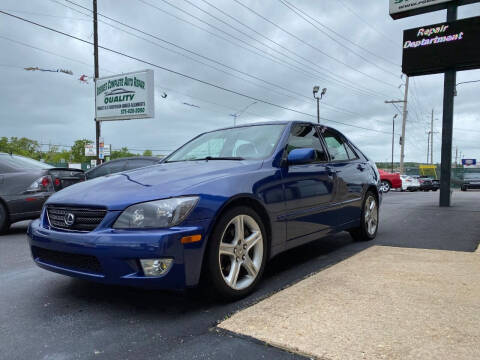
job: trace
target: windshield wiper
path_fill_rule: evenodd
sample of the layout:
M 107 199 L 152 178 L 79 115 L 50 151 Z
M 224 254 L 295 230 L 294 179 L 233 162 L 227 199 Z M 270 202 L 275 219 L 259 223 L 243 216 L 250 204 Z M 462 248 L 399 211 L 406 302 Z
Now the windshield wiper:
M 179 160 L 165 161 L 164 163 L 182 162 L 187 161 L 198 161 L 221 160 L 238 160 L 236 161 L 246 160 L 242 157 L 218 157 L 206 156 L 208 157 L 200 158 L 196 158 Z
M 216 157 L 208 156 L 204 158 L 191 159 L 193 160 L 191 161 L 206 160 L 240 160 L 238 161 L 243 160 L 245 159 L 242 157 Z

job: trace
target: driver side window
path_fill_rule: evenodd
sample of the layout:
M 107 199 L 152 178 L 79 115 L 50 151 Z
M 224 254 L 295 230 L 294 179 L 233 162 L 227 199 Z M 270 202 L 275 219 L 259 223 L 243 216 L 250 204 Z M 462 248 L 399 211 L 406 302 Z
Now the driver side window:
M 294 149 L 311 148 L 315 149 L 316 158 L 315 162 L 324 162 L 328 160 L 326 153 L 320 140 L 317 132 L 315 126 L 311 125 L 297 125 L 292 128 L 290 136 L 287 147 L 287 154 Z

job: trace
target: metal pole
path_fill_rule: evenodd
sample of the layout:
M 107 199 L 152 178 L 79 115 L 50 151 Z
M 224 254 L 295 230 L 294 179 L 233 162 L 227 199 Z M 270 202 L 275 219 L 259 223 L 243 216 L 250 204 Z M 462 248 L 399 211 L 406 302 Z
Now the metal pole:
M 431 139 L 430 144 L 431 148 L 430 155 L 430 162 L 433 166 L 433 141 L 434 133 L 433 129 L 434 115 L 434 109 L 432 109 L 431 120 Z
M 98 48 L 98 32 L 97 23 L 98 25 L 97 18 L 97 0 L 93 0 L 93 13 L 94 47 L 94 59 L 95 75 L 94 84 L 95 100 L 96 98 L 96 83 L 99 76 Z M 96 132 L 96 158 L 97 166 L 100 162 L 99 155 L 99 141 L 101 134 L 101 130 L 100 123 L 95 116 Z
M 393 174 L 394 168 L 394 142 L 395 124 L 395 117 L 393 117 L 392 124 L 393 122 L 392 129 L 392 150 L 391 167 L 391 171 Z
M 317 123 L 320 124 L 320 115 L 319 102 L 320 100 L 317 96 Z
M 409 81 L 409 77 L 407 75 L 406 79 L 405 88 L 405 92 L 403 104 L 404 104 L 403 111 L 402 132 L 401 154 L 400 157 L 400 173 L 404 175 L 404 167 L 405 145 L 405 139 L 406 123 L 408 111 L 407 109 Z
M 442 147 L 441 152 L 440 195 L 440 199 L 439 203 L 440 207 L 449 207 L 451 202 L 451 192 L 450 194 L 451 185 L 452 146 L 453 125 L 454 103 L 454 95 L 456 80 L 456 73 L 455 69 L 450 69 L 445 72 L 444 79 L 443 119 L 442 120 Z M 452 2 L 448 5 L 447 14 L 447 22 L 455 21 L 457 18 L 457 7 L 456 2 Z
M 427 149 L 427 157 L 426 164 L 430 163 L 429 162 L 430 152 L 429 154 L 430 150 L 430 139 L 431 133 L 429 132 L 427 132 L 428 136 Z

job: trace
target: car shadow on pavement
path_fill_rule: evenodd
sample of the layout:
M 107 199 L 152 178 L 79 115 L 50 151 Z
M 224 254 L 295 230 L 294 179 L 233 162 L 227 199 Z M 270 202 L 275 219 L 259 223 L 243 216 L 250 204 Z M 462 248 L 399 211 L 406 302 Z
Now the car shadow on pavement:
M 186 291 L 176 291 L 154 290 L 100 284 L 77 279 L 65 279 L 62 286 L 57 286 L 51 290 L 56 293 L 51 296 L 62 298 L 67 301 L 91 303 L 101 306 L 107 304 L 110 310 L 115 309 L 121 313 L 130 310 L 146 314 L 168 314 L 168 316 L 186 314 L 197 314 L 214 309 L 219 311 L 217 321 L 238 310 L 251 305 L 307 277 L 339 262 L 370 246 L 370 243 L 354 243 L 348 233 L 342 233 L 321 239 L 287 251 L 273 258 L 267 265 L 263 279 L 253 294 L 236 302 L 229 302 L 219 299 L 204 285 L 199 288 Z

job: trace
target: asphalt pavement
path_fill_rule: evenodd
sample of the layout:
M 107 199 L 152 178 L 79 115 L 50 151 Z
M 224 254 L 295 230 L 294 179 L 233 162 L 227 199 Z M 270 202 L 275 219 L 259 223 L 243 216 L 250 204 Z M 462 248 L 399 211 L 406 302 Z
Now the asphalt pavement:
M 392 192 L 384 196 L 377 239 L 366 243 L 354 243 L 346 232 L 308 244 L 280 255 L 269 263 L 263 280 L 255 293 L 243 300 L 233 303 L 220 302 L 202 291 L 176 293 L 99 285 L 48 272 L 35 266 L 30 258 L 25 231 L 28 223 L 20 223 L 14 226 L 8 235 L 0 236 L 0 359 L 126 359 L 151 358 L 174 359 L 294 359 L 302 357 L 271 347 L 247 337 L 239 337 L 216 328 L 217 323 L 234 313 L 347 258 L 373 245 L 379 245 L 474 252 L 478 245 L 480 229 L 480 192 L 454 193 L 453 209 L 437 207 L 438 193 L 402 193 Z

